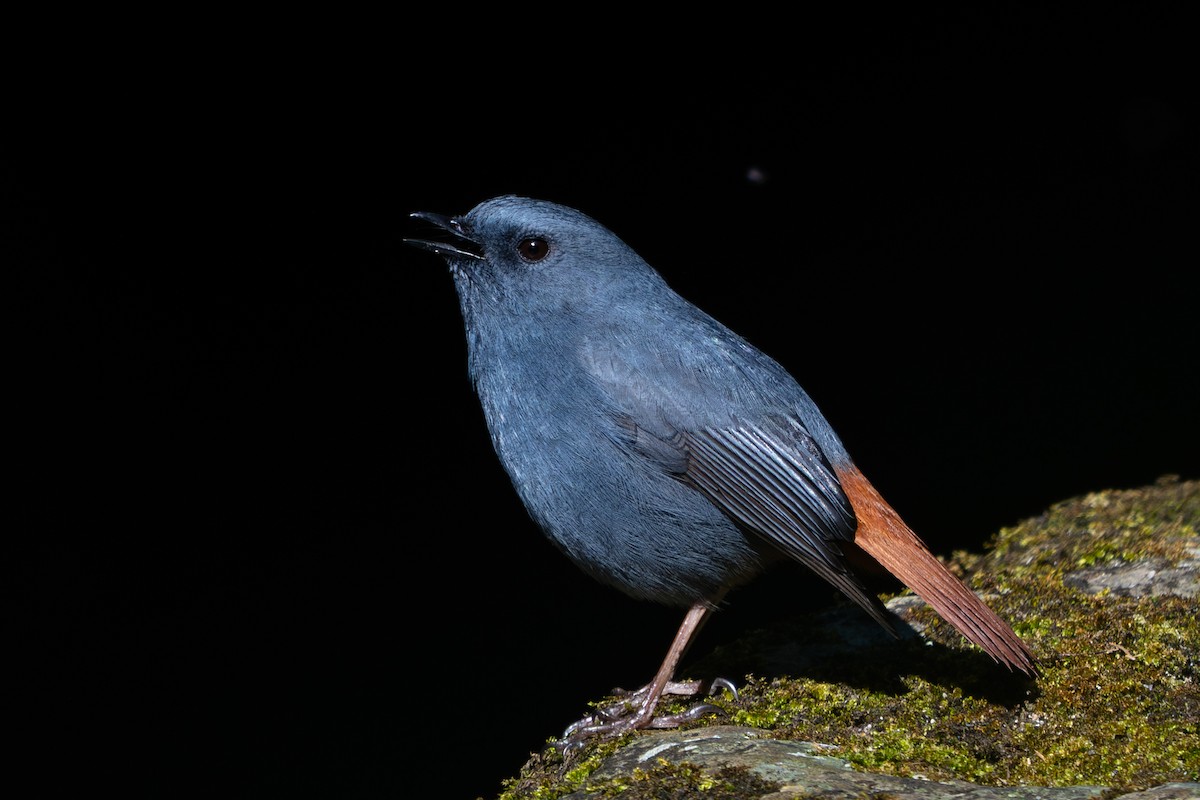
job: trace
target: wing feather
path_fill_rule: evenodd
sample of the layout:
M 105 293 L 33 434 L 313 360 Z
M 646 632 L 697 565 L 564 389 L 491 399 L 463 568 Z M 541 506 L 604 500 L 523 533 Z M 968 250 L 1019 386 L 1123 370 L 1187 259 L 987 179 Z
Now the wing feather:
M 856 525 L 851 505 L 833 477 L 831 468 L 812 449 L 795 440 L 798 432 L 777 433 L 754 425 L 716 429 L 710 428 L 684 434 L 683 441 L 689 453 L 686 477 L 741 526 L 753 531 L 845 593 L 885 627 L 892 630 L 877 597 L 868 592 L 846 563 L 839 542 L 852 541 Z

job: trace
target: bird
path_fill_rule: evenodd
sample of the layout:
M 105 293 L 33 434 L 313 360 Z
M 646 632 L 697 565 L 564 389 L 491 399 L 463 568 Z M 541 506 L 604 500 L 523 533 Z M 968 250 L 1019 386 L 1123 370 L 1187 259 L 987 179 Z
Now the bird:
M 463 215 L 411 212 L 439 236 L 404 239 L 407 244 L 442 257 L 452 275 L 466 336 L 468 373 L 481 406 L 493 447 L 526 511 L 551 542 L 587 575 L 631 597 L 685 609 L 684 617 L 654 677 L 620 706 L 586 716 L 566 730 L 565 742 L 643 729 L 674 727 L 713 707 L 704 703 L 678 715 L 656 714 L 662 695 L 701 692 L 699 682 L 675 682 L 675 672 L 697 634 L 728 593 L 783 560 L 796 561 L 843 593 L 894 636 L 896 631 L 879 597 L 867 590 L 857 558 L 865 552 L 1001 666 L 1035 679 L 1040 673 L 1037 659 L 1015 631 L 941 562 L 860 470 L 815 402 L 780 363 L 672 289 L 661 275 L 610 229 L 577 209 L 550 201 L 509 194 L 485 200 Z

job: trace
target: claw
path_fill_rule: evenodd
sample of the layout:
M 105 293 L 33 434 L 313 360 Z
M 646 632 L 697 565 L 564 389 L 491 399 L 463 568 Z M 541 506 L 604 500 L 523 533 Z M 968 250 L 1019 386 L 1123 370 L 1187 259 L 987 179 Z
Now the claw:
M 736 687 L 730 680 L 718 677 L 708 682 L 698 680 L 688 681 L 676 681 L 668 682 L 662 691 L 662 695 L 667 695 L 688 697 L 700 695 L 712 696 L 722 689 L 730 693 L 736 701 L 738 695 Z M 617 688 L 612 691 L 613 696 L 632 701 L 636 701 L 644 697 L 651 687 L 647 686 L 634 691 Z
M 597 720 L 595 715 L 588 715 L 569 725 L 564 731 L 562 739 L 564 742 L 572 739 L 576 733 L 583 729 L 595 725 Z
M 581 745 L 588 739 L 596 736 L 619 735 L 631 730 L 644 729 L 670 729 L 712 713 L 723 714 L 725 709 L 711 703 L 701 702 L 684 711 L 675 714 L 652 716 L 645 703 L 652 687 L 648 686 L 636 690 L 613 689 L 613 696 L 619 698 L 619 702 L 602 707 L 568 726 L 556 745 L 567 752 Z M 717 677 L 710 682 L 698 681 L 668 682 L 662 691 L 663 695 L 694 697 L 702 694 L 710 698 L 722 690 L 731 694 L 735 701 L 738 697 L 737 689 L 731 681 Z
M 646 727 L 656 729 L 665 729 L 674 728 L 684 723 L 694 721 L 710 713 L 722 714 L 726 713 L 721 707 L 708 703 L 698 703 L 685 711 L 671 715 L 665 715 L 654 717 Z
M 687 681 L 681 682 L 671 681 L 666 684 L 663 691 L 663 695 L 690 696 L 695 696 L 702 693 L 705 689 L 706 685 L 703 681 Z
M 708 696 L 713 696 L 718 689 L 723 689 L 732 695 L 732 699 L 736 701 L 738 698 L 738 692 L 736 686 L 726 678 L 718 678 L 713 679 L 708 691 Z

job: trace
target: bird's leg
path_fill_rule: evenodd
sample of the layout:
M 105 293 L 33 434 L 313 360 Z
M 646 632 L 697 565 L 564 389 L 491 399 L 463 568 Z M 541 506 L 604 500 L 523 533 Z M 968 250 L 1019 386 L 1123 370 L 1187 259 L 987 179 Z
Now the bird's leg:
M 706 690 L 719 687 L 733 690 L 732 683 L 721 678 L 710 683 L 700 681 L 676 682 L 672 680 L 679 663 L 714 607 L 713 603 L 697 603 L 689 609 L 657 673 L 651 682 L 637 691 L 625 693 L 625 699 L 619 704 L 605 708 L 574 723 L 565 731 L 562 743 L 570 746 L 597 735 L 618 735 L 627 731 L 648 728 L 672 728 L 718 708 L 704 702 L 680 714 L 656 717 L 654 713 L 663 694 L 694 696 Z
M 718 691 L 723 689 L 737 699 L 737 689 L 732 682 L 724 678 L 715 678 L 710 681 L 669 682 L 660 696 L 684 696 L 688 697 L 703 696 L 712 696 Z M 700 702 L 679 713 L 668 715 L 654 715 L 645 727 L 657 729 L 675 728 L 684 723 L 698 719 L 706 714 L 723 711 L 720 707 L 708 702 Z

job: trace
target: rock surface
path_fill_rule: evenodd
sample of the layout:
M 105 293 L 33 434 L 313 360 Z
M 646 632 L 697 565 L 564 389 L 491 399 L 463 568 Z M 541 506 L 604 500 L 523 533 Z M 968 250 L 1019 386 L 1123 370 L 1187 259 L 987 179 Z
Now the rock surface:
M 1014 624 L 1042 661 L 1044 674 L 1037 682 L 1008 681 L 911 594 L 891 598 L 887 605 L 908 627 L 896 643 L 851 609 L 834 609 L 811 619 L 750 634 L 691 665 L 694 675 L 730 674 L 735 664 L 747 676 L 738 697 L 715 701 L 726 710 L 686 729 L 644 732 L 563 754 L 552 746 L 533 756 L 500 799 L 701 798 L 708 800 L 811 798 L 1022 800 L 1200 800 L 1200 483 L 1167 476 L 1152 487 L 1099 492 L 1065 501 L 995 537 L 984 554 L 956 553 L 950 564 Z
M 717 726 L 690 731 L 661 732 L 635 740 L 604 761 L 591 777 L 597 780 L 616 779 L 653 768 L 662 761 L 695 764 L 709 770 L 743 767 L 772 786 L 765 794 L 753 795 L 761 800 L 784 800 L 791 798 L 923 798 L 927 800 L 1107 800 L 1178 800 L 1200 797 L 1200 783 L 1173 783 L 1142 792 L 1113 795 L 1101 786 L 1045 787 L 987 787 L 960 781 L 934 781 L 860 772 L 842 759 L 825 754 L 828 749 L 815 744 L 774 739 L 755 729 L 734 726 Z M 564 800 L 593 800 L 607 795 L 583 790 L 566 795 Z

